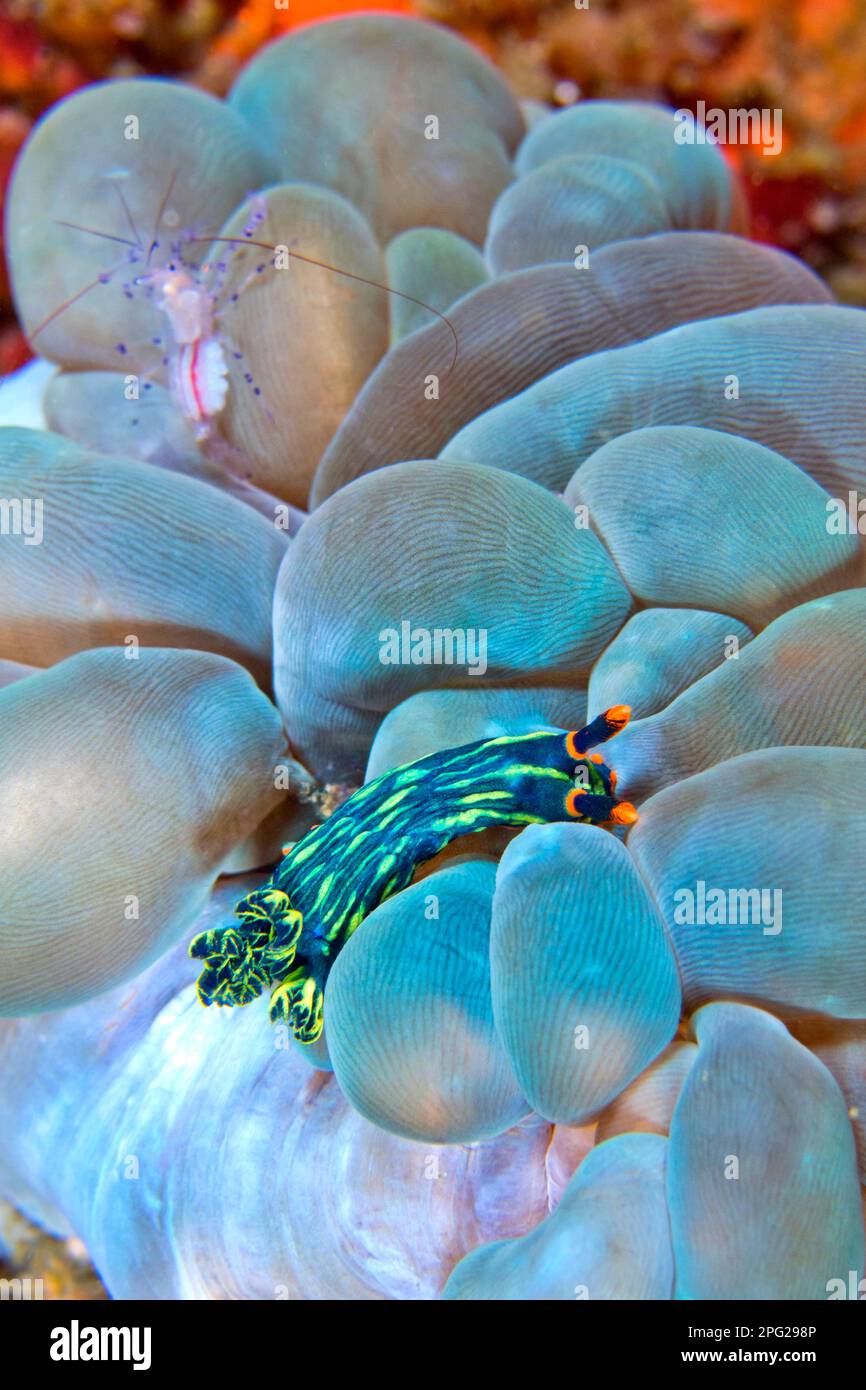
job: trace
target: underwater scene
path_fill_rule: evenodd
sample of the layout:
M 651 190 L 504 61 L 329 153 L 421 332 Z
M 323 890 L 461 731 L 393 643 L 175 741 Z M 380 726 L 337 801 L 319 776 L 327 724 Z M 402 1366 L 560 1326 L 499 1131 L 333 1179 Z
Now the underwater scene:
M 307 1 L 21 3 L 0 5 L 0 373 L 0 1302 L 88 1303 L 53 1360 L 87 1360 L 88 1311 L 119 1301 L 536 1301 L 811 1305 L 755 1315 L 791 1330 L 770 1357 L 807 1361 L 815 1304 L 866 1299 L 866 90 L 866 4 L 489 0 L 330 6 Z

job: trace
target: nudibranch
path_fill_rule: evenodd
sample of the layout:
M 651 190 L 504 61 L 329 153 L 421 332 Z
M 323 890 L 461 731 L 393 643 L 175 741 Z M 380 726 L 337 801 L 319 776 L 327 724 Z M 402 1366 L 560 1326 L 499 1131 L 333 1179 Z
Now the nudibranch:
M 494 827 L 572 820 L 596 825 L 631 824 L 638 819 L 634 806 L 615 797 L 616 775 L 591 748 L 618 734 L 631 717 L 629 705 L 612 706 L 580 731 L 542 731 L 520 736 L 499 736 L 444 750 L 395 768 L 358 789 L 334 814 L 291 847 L 266 884 L 241 900 L 235 909 L 239 922 L 199 934 L 190 944 L 189 955 L 205 962 L 196 987 L 202 1004 L 246 1005 L 271 984 L 270 1019 L 288 1023 L 299 1042 L 313 1043 L 322 1032 L 324 989 L 330 968 L 346 940 L 381 902 L 410 883 L 417 867 L 434 856 L 456 837 Z

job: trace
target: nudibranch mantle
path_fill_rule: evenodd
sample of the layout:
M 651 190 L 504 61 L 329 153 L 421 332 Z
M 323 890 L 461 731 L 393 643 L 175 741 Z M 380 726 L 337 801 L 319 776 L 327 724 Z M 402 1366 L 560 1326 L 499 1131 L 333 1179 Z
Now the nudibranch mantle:
M 240 922 L 199 934 L 190 944 L 190 955 L 205 962 L 196 987 L 202 1004 L 245 1005 L 271 984 L 270 1019 L 288 1023 L 299 1042 L 312 1043 L 322 1034 L 324 986 L 332 963 L 348 938 L 381 901 L 410 884 L 417 866 L 432 858 L 456 837 L 493 827 L 573 820 L 597 824 L 630 824 L 638 818 L 630 803 L 616 801 L 616 775 L 597 755 L 583 755 L 619 732 L 630 718 L 630 707 L 622 705 L 610 708 L 580 731 L 542 731 L 520 736 L 500 736 L 444 750 L 396 768 L 359 788 L 334 814 L 291 847 L 264 886 L 243 898 L 235 909 Z

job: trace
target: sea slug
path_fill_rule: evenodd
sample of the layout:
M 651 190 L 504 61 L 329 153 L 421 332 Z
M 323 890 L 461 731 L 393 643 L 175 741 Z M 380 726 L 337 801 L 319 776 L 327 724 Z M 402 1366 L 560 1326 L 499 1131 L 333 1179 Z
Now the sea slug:
M 321 1035 L 324 989 L 329 970 L 344 943 L 377 905 L 409 884 L 418 865 L 432 858 L 457 836 L 497 826 L 573 820 L 599 824 L 631 824 L 638 818 L 632 804 L 615 799 L 616 774 L 590 749 L 614 736 L 628 723 L 630 707 L 619 704 L 605 711 L 582 730 L 496 737 L 445 750 L 393 769 L 360 788 L 327 821 L 314 827 L 288 851 L 267 883 L 238 902 L 236 913 L 241 923 L 206 931 L 193 939 L 189 955 L 206 963 L 197 983 L 201 1003 L 227 1006 L 248 1004 L 271 982 L 270 1020 L 288 1022 L 297 1040 L 310 1044 Z

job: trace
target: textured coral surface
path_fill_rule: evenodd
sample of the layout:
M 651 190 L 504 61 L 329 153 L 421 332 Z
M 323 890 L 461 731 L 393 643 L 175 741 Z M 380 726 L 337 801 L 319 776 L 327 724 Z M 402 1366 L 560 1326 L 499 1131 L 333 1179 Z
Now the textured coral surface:
M 729 155 L 664 104 L 587 98 L 561 109 L 528 109 L 478 48 L 429 23 L 377 13 L 308 26 L 259 50 L 222 99 L 176 82 L 131 77 L 84 86 L 39 121 L 17 160 L 6 204 L 12 294 L 38 361 L 2 384 L 0 400 L 0 1196 L 39 1228 L 89 1255 L 111 1297 L 243 1299 L 825 1299 L 864 1264 L 866 651 L 864 359 L 866 320 L 799 259 L 748 238 L 742 190 Z M 476 741 L 574 729 L 625 703 L 634 716 L 605 753 L 638 824 L 585 824 L 558 812 L 454 839 L 406 881 L 392 862 L 399 801 L 316 881 L 323 900 L 393 872 L 392 894 L 334 944 L 324 993 L 324 1034 L 304 1045 L 264 1007 L 202 1008 L 188 941 L 221 925 L 308 831 L 383 772 Z M 546 769 L 504 758 L 496 798 L 530 786 Z

